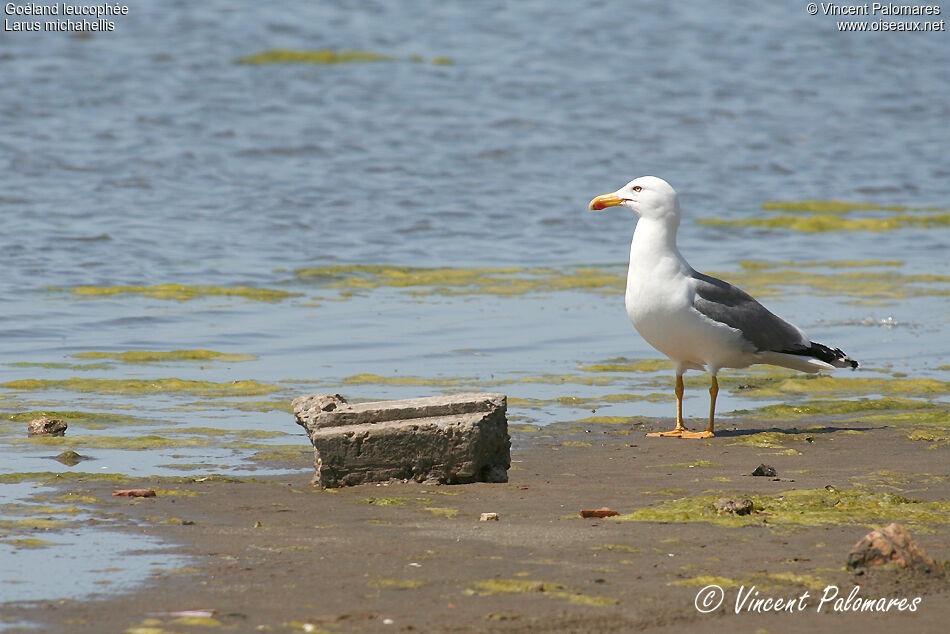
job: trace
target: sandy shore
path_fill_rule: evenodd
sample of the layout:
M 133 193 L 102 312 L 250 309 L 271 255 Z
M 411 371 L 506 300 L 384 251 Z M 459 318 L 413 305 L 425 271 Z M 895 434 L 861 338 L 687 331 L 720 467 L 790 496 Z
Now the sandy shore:
M 115 514 L 124 530 L 161 537 L 193 561 L 185 568 L 153 574 L 145 585 L 102 600 L 3 605 L 3 620 L 39 623 L 41 631 L 158 633 L 203 631 L 344 632 L 447 632 L 796 631 L 943 632 L 950 617 L 950 587 L 945 576 L 881 569 L 857 576 L 844 568 L 849 550 L 871 527 L 902 520 L 932 557 L 945 566 L 950 554 L 946 510 L 950 495 L 948 448 L 908 440 L 906 428 L 825 425 L 809 429 L 779 428 L 796 440 L 793 451 L 734 444 L 748 433 L 776 428 L 738 419 L 710 441 L 646 438 L 643 433 L 668 422 L 559 428 L 514 433 L 510 483 L 443 486 L 397 483 L 324 491 L 309 487 L 310 472 L 244 481 L 216 478 L 172 484 L 147 478 L 118 483 L 89 480 L 61 484 L 63 490 L 96 497 L 103 513 Z M 677 521 L 695 519 L 689 497 L 762 495 L 765 503 L 749 520 Z M 820 602 L 828 586 L 835 586 L 839 598 L 920 598 L 916 611 L 838 612 L 834 601 Z M 735 609 L 738 595 L 754 586 L 758 597 L 796 601 L 794 612 L 760 613 Z M 664 521 L 579 518 L 579 510 L 606 506 L 626 514 L 658 507 L 670 510 Z M 722 606 L 704 615 L 693 605 L 700 588 L 713 584 L 724 588 Z M 112 498 L 111 491 L 122 486 L 174 489 L 153 499 Z M 762 462 L 776 467 L 776 478 L 748 475 Z M 796 511 L 794 490 L 806 490 L 810 506 Z M 213 617 L 169 615 L 184 610 L 214 610 Z M 479 522 L 482 512 L 498 512 L 500 521 Z M 118 549 L 124 533 L 115 532 Z

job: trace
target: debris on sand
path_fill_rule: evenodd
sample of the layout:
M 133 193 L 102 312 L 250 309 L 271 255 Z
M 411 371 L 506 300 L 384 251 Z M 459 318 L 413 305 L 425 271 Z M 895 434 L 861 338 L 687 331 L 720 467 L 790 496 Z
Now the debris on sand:
M 44 416 L 32 420 L 28 425 L 28 436 L 64 436 L 68 426 L 66 422 L 60 419 L 49 418 Z
M 447 484 L 508 481 L 507 471 L 510 466 L 510 443 L 506 414 L 507 403 L 505 394 L 483 393 L 466 393 L 444 396 L 350 404 L 341 395 L 319 394 L 299 397 L 293 401 L 295 421 L 305 428 L 314 447 L 315 485 L 326 488 L 399 480 Z
M 777 473 L 775 468 L 769 465 L 764 464 L 760 464 L 751 474 L 753 476 L 776 477 Z
M 752 500 L 745 498 L 740 499 L 732 498 L 718 498 L 713 505 L 718 514 L 729 513 L 737 515 L 747 515 L 751 513 L 753 509 L 753 504 Z
M 480 515 L 479 521 L 485 522 L 486 521 L 499 521 L 500 517 L 498 513 L 492 512 L 485 512 Z
M 113 496 L 126 497 L 156 497 L 156 492 L 152 489 L 137 488 L 139 489 L 126 489 L 114 490 L 112 494 Z
M 896 523 L 892 523 L 882 529 L 871 531 L 855 545 L 848 556 L 847 567 L 852 569 L 891 564 L 896 564 L 903 568 L 914 568 L 926 573 L 930 573 L 938 570 L 937 565 L 903 525 Z
M 592 510 L 581 510 L 579 515 L 583 518 L 603 518 L 616 516 L 620 515 L 620 513 L 607 507 L 601 507 L 600 509 Z

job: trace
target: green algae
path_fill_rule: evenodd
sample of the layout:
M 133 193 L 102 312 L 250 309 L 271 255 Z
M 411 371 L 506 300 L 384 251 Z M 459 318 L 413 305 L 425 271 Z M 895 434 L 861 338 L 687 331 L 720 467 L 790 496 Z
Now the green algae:
M 250 458 L 255 461 L 270 462 L 297 463 L 304 464 L 301 459 L 312 454 L 312 450 L 308 446 L 296 445 L 258 445 L 259 450 Z
M 415 295 L 441 294 L 446 295 L 469 294 L 488 294 L 505 296 L 522 295 L 530 293 L 573 290 L 578 291 L 611 292 L 624 289 L 624 277 L 622 273 L 595 268 L 575 267 L 563 270 L 551 269 L 533 269 L 518 267 L 496 268 L 455 268 L 447 267 L 429 268 L 377 265 L 332 265 L 299 269 L 295 273 L 299 279 L 321 282 L 325 287 L 348 291 L 371 290 L 379 287 L 410 288 Z
M 366 586 L 373 588 L 396 589 L 415 589 L 423 587 L 428 584 L 425 581 L 417 580 L 379 579 L 374 579 L 367 582 Z
M 706 575 L 701 575 L 692 578 L 679 580 L 670 583 L 671 585 L 680 586 L 696 586 L 705 587 L 711 585 L 715 585 L 722 589 L 728 589 L 739 588 L 746 583 L 726 577 Z
M 714 467 L 723 466 L 722 464 L 700 459 L 692 462 L 676 463 L 668 464 L 648 465 L 647 468 L 684 468 L 707 467 Z
M 448 387 L 461 385 L 470 381 L 470 379 L 459 377 L 452 377 L 437 379 L 433 378 L 431 379 L 416 377 L 386 377 L 376 374 L 364 373 L 362 374 L 352 375 L 343 379 L 343 383 L 347 385 L 379 384 L 384 385 L 413 385 L 436 386 Z
M 86 364 L 58 362 L 41 363 L 25 362 L 14 362 L 3 364 L 12 367 L 28 368 L 37 367 L 47 369 L 59 369 L 85 371 L 93 370 L 110 369 L 113 365 L 106 363 L 94 363 Z
M 136 350 L 117 353 L 113 352 L 93 351 L 72 354 L 72 356 L 78 358 L 113 359 L 126 363 L 149 363 L 179 361 L 214 361 L 233 362 L 250 361 L 258 359 L 256 355 L 233 353 L 226 353 L 201 349 L 191 350 L 155 351 Z
M 773 589 L 777 587 L 786 585 L 803 586 L 809 589 L 821 590 L 825 588 L 827 584 L 824 580 L 813 575 L 790 572 L 781 572 L 777 573 L 760 573 L 740 579 L 734 579 L 720 576 L 702 575 L 695 577 L 671 582 L 671 585 L 680 586 L 696 586 L 705 587 L 709 585 L 716 585 L 723 589 L 732 589 L 744 586 L 753 586 L 763 590 Z
M 712 504 L 722 495 L 711 495 L 682 498 L 669 501 L 611 519 L 619 521 L 684 522 L 704 522 L 729 526 L 764 524 L 772 526 L 786 526 L 790 525 L 817 526 L 829 524 L 854 525 L 871 525 L 894 521 L 915 525 L 924 524 L 945 524 L 950 521 L 950 502 L 924 502 L 889 493 L 880 493 L 871 491 L 814 489 L 816 490 L 791 490 L 771 495 L 754 495 L 750 497 L 754 506 L 753 514 L 742 516 L 727 514 L 719 515 Z
M 616 357 L 599 363 L 582 366 L 578 368 L 581 371 L 597 373 L 600 372 L 656 372 L 662 370 L 670 370 L 674 368 L 674 364 L 670 360 L 656 359 L 647 359 L 633 360 L 623 357 Z
M 623 552 L 628 553 L 637 553 L 642 552 L 642 548 L 635 546 L 620 544 L 603 544 L 601 545 L 591 547 L 591 550 L 599 551 Z
M 228 401 L 218 400 L 216 401 L 198 401 L 190 403 L 186 406 L 171 409 L 213 409 L 228 408 L 242 411 L 257 412 L 282 411 L 292 414 L 293 408 L 289 400 L 271 401 L 260 400 L 254 401 Z
M 65 483 L 81 484 L 86 483 L 111 483 L 118 484 L 134 482 L 140 482 L 143 478 L 119 473 L 96 473 L 67 471 L 63 472 L 50 472 L 20 472 L 0 474 L 0 484 L 15 484 L 25 482 L 31 482 L 43 485 L 53 485 Z M 153 483 L 179 484 L 184 483 L 221 481 L 238 483 L 257 481 L 253 478 L 226 476 L 212 473 L 208 475 L 199 477 L 189 476 L 148 476 L 148 480 Z
M 396 58 L 370 51 L 353 49 L 349 50 L 320 49 L 314 50 L 281 49 L 270 49 L 236 59 L 238 64 L 256 65 L 299 63 L 326 65 L 391 61 Z
M 377 506 L 398 506 L 410 504 L 432 504 L 435 500 L 431 498 L 423 497 L 404 497 L 393 496 L 389 497 L 372 497 L 359 500 L 352 503 L 363 504 L 367 504 Z
M 25 438 L 12 438 L 7 441 L 14 444 L 25 444 L 57 447 L 70 446 L 98 449 L 144 450 L 178 448 L 202 446 L 208 446 L 214 444 L 211 440 L 191 438 L 186 439 L 178 438 L 171 438 L 155 435 L 145 435 L 132 437 L 100 436 L 39 437 Z
M 737 262 L 745 271 L 757 271 L 781 268 L 793 268 L 797 269 L 818 267 L 825 268 L 857 268 L 880 267 L 898 267 L 904 264 L 902 260 L 890 260 L 871 259 L 867 260 L 833 260 L 799 261 L 789 260 L 777 261 L 741 260 Z
M 196 497 L 205 493 L 204 492 L 181 489 L 172 489 L 157 487 L 152 487 L 156 494 L 156 496 L 163 497 Z
M 798 375 L 753 386 L 743 392 L 746 397 L 780 397 L 790 394 L 823 394 L 827 395 L 840 394 L 848 397 L 871 395 L 921 396 L 926 397 L 946 395 L 950 390 L 950 381 L 926 378 L 910 379 L 859 378 L 845 377 L 836 377 L 825 375 Z
M 0 418 L 18 422 L 28 422 L 36 418 L 45 417 L 63 420 L 70 424 L 77 424 L 90 429 L 101 429 L 111 425 L 153 425 L 166 423 L 167 421 L 152 419 L 129 415 L 103 412 L 91 412 L 76 410 L 35 410 L 26 412 L 0 413 Z
M 882 205 L 874 203 L 860 202 L 852 202 L 833 200 L 826 201 L 820 200 L 805 200 L 801 201 L 774 201 L 763 203 L 762 208 L 767 210 L 790 211 L 795 211 L 807 213 L 827 214 L 832 213 L 848 213 L 854 211 L 884 211 L 895 212 L 918 211 L 941 211 L 936 207 L 920 207 L 901 205 Z
M 787 449 L 783 443 L 792 442 L 809 442 L 813 441 L 813 437 L 808 435 L 773 431 L 764 431 L 752 434 L 744 435 L 738 437 L 729 445 L 738 446 L 746 446 L 769 449 Z
M 751 218 L 735 219 L 705 218 L 696 220 L 699 224 L 715 226 L 742 227 L 778 228 L 810 233 L 836 231 L 858 231 L 885 232 L 907 227 L 920 227 L 924 228 L 950 226 L 950 213 L 938 210 L 925 214 L 909 214 L 904 210 L 894 209 L 892 214 L 881 217 L 870 217 L 856 218 L 844 217 L 844 210 L 836 210 L 831 212 L 818 210 L 808 215 L 781 215 L 768 218 Z
M 803 417 L 820 417 L 843 414 L 849 414 L 872 411 L 915 411 L 940 409 L 941 405 L 932 402 L 913 399 L 886 397 L 874 399 L 864 398 L 853 400 L 810 400 L 800 404 L 789 404 L 781 403 L 750 410 L 737 410 L 730 413 L 731 416 L 739 415 L 753 417 L 760 420 L 765 419 L 776 420 L 792 420 Z
M 42 530 L 60 528 L 70 526 L 73 522 L 64 520 L 57 520 L 46 518 L 28 518 L 18 520 L 0 519 L 0 529 L 14 530 L 31 529 L 38 529 Z
M 615 598 L 600 596 L 586 595 L 579 593 L 569 592 L 563 584 L 526 579 L 511 579 L 500 578 L 474 583 L 475 589 L 468 589 L 465 594 L 481 596 L 488 596 L 511 593 L 538 594 L 552 598 L 564 600 L 578 605 L 601 606 L 617 605 L 621 602 Z
M 86 297 L 101 297 L 125 294 L 140 294 L 151 298 L 184 301 L 211 296 L 237 297 L 256 301 L 275 302 L 302 295 L 295 293 L 280 290 L 242 286 L 227 287 L 204 285 L 160 284 L 149 286 L 123 285 L 113 286 L 78 286 L 68 289 L 74 294 Z M 54 286 L 48 290 L 63 290 Z
M 264 439 L 293 436 L 293 434 L 281 431 L 253 429 L 228 429 L 204 427 L 175 427 L 171 428 L 162 428 L 154 430 L 157 434 L 173 434 L 193 436 L 206 436 L 223 437 L 243 439 Z M 262 447 L 274 447 L 271 445 L 255 445 Z
M 4 543 L 12 545 L 18 548 L 23 548 L 34 549 L 52 547 L 50 546 L 64 545 L 59 542 L 54 542 L 46 540 L 34 538 L 6 538 L 0 539 L 0 543 Z
M 252 380 L 243 380 L 221 383 L 173 378 L 143 380 L 129 379 L 86 379 L 75 377 L 61 380 L 45 380 L 29 379 L 10 381 L 0 384 L 0 388 L 25 391 L 56 389 L 78 392 L 88 392 L 110 394 L 148 394 L 172 392 L 195 394 L 210 398 L 218 397 L 251 396 L 264 395 L 283 390 L 281 386 L 262 383 Z
M 495 381 L 489 381 L 482 383 L 485 385 L 499 385 L 525 383 L 529 384 L 536 383 L 556 384 L 569 383 L 579 384 L 593 386 L 600 385 L 598 386 L 610 385 L 616 380 L 612 377 L 567 375 L 544 374 L 536 376 L 511 378 Z
M 457 509 L 445 507 L 425 507 L 424 510 L 428 511 L 434 515 L 451 519 L 457 517 L 460 511 Z
M 238 58 L 235 63 L 249 65 L 294 64 L 335 65 L 344 64 L 388 62 L 394 61 L 398 58 L 372 51 L 356 49 L 341 50 L 331 49 L 270 49 L 250 55 Z M 453 65 L 454 59 L 444 56 L 437 56 L 428 60 L 420 55 L 413 55 L 407 59 L 414 63 L 429 63 L 440 66 Z M 276 273 L 284 269 L 276 269 Z
M 484 386 L 492 386 L 518 384 L 545 383 L 549 384 L 572 383 L 587 385 L 609 385 L 615 381 L 610 377 L 548 374 L 525 377 L 518 377 L 496 380 L 480 381 L 471 377 L 453 377 L 429 378 L 413 376 L 393 377 L 388 377 L 370 373 L 362 373 L 344 378 L 342 383 L 346 385 L 362 385 L 367 384 L 411 386 L 454 387 L 469 385 Z
M 592 443 L 581 441 L 563 441 L 560 446 L 569 447 L 593 447 Z
M 932 443 L 927 449 L 935 449 L 941 447 L 950 446 L 950 433 L 945 429 L 941 430 L 929 429 L 919 429 L 908 433 L 907 438 L 912 441 L 922 441 Z
M 710 275 L 724 279 L 754 295 L 763 297 L 785 295 L 790 287 L 804 287 L 810 294 L 863 299 L 883 299 L 890 300 L 917 297 L 950 295 L 950 291 L 946 288 L 950 281 L 950 276 L 931 274 L 905 274 L 892 270 L 870 271 L 836 271 L 832 273 L 821 273 L 796 267 L 775 269 L 757 268 L 746 268 L 739 272 L 709 272 Z
M 633 420 L 631 417 L 621 416 L 590 416 L 573 422 L 576 424 L 581 425 L 587 424 L 592 425 L 624 425 L 629 423 Z

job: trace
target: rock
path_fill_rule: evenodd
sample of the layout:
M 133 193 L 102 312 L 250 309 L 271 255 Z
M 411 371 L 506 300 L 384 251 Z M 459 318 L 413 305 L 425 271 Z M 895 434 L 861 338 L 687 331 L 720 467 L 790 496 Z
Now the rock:
M 156 497 L 156 492 L 151 489 L 145 489 L 142 488 L 138 489 L 132 489 L 114 490 L 112 494 L 114 496 L 129 497 Z
M 851 569 L 890 564 L 894 564 L 906 568 L 914 568 L 927 573 L 937 571 L 937 565 L 902 524 L 892 523 L 882 529 L 871 531 L 855 545 L 848 556 L 847 567 Z
M 28 436 L 64 436 L 68 426 L 66 422 L 62 420 L 45 417 L 41 417 L 32 420 L 28 425 Z
M 479 521 L 499 521 L 500 518 L 498 513 L 492 512 L 485 512 L 480 515 Z
M 350 404 L 341 396 L 322 394 L 299 397 L 293 401 L 295 421 L 306 429 L 314 448 L 315 485 L 327 488 L 393 480 L 410 480 L 452 484 L 476 482 L 507 482 L 507 470 L 510 465 L 510 439 L 507 431 L 506 396 L 502 394 L 470 393 L 447 396 Z
M 61 453 L 53 457 L 53 459 L 59 461 L 59 462 L 68 466 L 74 466 L 84 460 L 93 459 L 88 456 L 81 455 L 74 451 L 69 450 Z
M 750 475 L 755 476 L 776 477 L 777 473 L 775 468 L 769 465 L 764 464 L 760 464 Z
M 719 514 L 726 513 L 732 513 L 736 515 L 746 515 L 751 513 L 753 509 L 753 502 L 749 499 L 718 498 L 713 505 Z
M 579 515 L 583 518 L 604 518 L 608 517 L 619 516 L 620 513 L 607 507 L 601 507 L 600 509 L 592 510 L 581 510 Z

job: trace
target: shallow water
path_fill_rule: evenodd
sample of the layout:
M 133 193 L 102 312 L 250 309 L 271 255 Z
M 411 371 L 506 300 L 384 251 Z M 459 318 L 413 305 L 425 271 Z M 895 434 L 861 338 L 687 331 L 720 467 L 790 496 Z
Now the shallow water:
M 568 407 L 554 398 L 634 394 L 641 400 L 594 405 L 599 416 L 672 416 L 671 372 L 595 373 L 578 369 L 613 358 L 650 359 L 658 355 L 634 333 L 623 312 L 622 279 L 634 219 L 625 212 L 589 213 L 587 201 L 645 173 L 665 177 L 681 193 L 681 249 L 696 268 L 734 279 L 817 340 L 842 348 L 866 367 L 852 377 L 949 379 L 946 265 L 950 181 L 947 163 L 950 62 L 945 33 L 839 34 L 830 19 L 808 16 L 798 5 L 729 9 L 694 1 L 636 10 L 605 2 L 575 10 L 532 3 L 272 3 L 249 10 L 226 2 L 135 4 L 112 32 L 83 37 L 52 33 L 0 35 L 0 166 L 0 271 L 0 473 L 68 470 L 145 475 L 255 474 L 307 469 L 306 440 L 286 409 L 295 395 L 330 390 L 358 400 L 491 388 L 536 407 L 510 407 L 512 421 L 542 425 L 591 416 L 590 407 Z M 767 202 L 851 200 L 883 207 L 847 210 L 839 217 L 885 219 L 902 214 L 938 220 L 904 223 L 888 230 L 800 231 L 789 225 L 745 226 L 745 221 L 811 214 L 805 207 L 765 209 Z M 239 64 L 240 57 L 276 49 L 362 49 L 393 60 L 343 64 Z M 73 357 L 79 352 L 196 349 L 255 355 L 251 361 L 182 360 L 142 363 Z M 25 421 L 5 418 L 39 410 L 116 414 L 106 420 L 73 419 L 65 440 L 25 442 Z M 358 265 L 434 268 L 415 286 L 349 268 Z M 166 284 L 207 287 L 211 295 L 162 291 L 77 295 L 73 287 L 149 287 Z M 171 379 L 221 383 L 192 391 L 122 386 L 102 381 Z M 758 407 L 781 401 L 735 392 L 722 396 L 720 411 Z M 236 286 L 284 291 L 288 298 L 219 294 Z M 704 388 L 688 391 L 687 414 L 698 417 L 706 409 Z M 68 448 L 93 458 L 69 468 L 49 459 Z M 333 276 L 295 275 L 299 269 L 342 266 Z M 257 391 L 226 386 L 237 379 L 276 387 Z M 588 268 L 617 286 L 589 284 Z M 278 401 L 282 405 L 235 407 L 240 401 Z M 0 484 L 0 502 L 22 494 Z M 566 288 L 551 281 L 575 275 L 582 279 Z M 759 270 L 742 262 L 782 263 Z M 509 280 L 499 285 L 478 283 L 493 276 Z M 274 444 L 283 459 L 265 459 Z M 466 271 L 514 267 L 509 273 Z M 274 433 L 249 439 L 247 430 Z

